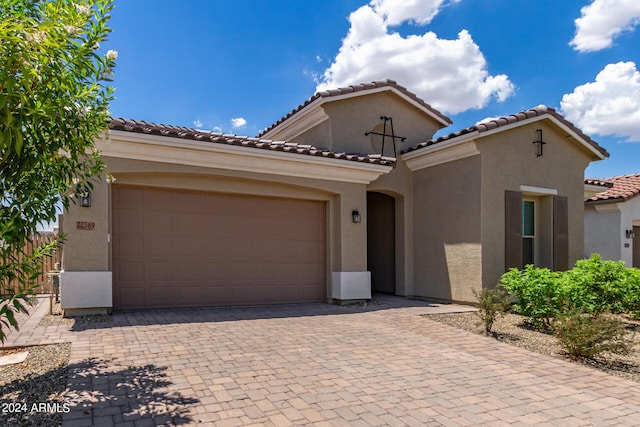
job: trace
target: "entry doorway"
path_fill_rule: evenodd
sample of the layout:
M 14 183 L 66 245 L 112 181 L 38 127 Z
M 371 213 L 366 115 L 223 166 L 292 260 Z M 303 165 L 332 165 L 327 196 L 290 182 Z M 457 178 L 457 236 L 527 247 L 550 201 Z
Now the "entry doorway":
M 395 248 L 396 244 L 395 227 L 396 223 L 395 212 L 395 198 L 386 194 L 375 192 L 367 192 L 367 267 L 371 274 L 372 292 L 396 294 L 396 259 Z
M 632 266 L 636 268 L 640 268 L 640 226 L 633 226 L 633 230 L 634 236 L 637 236 L 633 239 L 632 248 Z

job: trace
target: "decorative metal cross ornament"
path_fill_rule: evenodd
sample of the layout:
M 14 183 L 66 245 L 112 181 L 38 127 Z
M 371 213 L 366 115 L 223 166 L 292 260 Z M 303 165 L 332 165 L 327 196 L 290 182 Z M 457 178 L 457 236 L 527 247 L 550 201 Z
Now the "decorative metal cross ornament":
M 539 144 L 538 146 L 537 157 L 541 157 L 543 154 L 543 146 L 548 143 L 543 141 L 542 130 L 543 129 L 537 129 L 538 137 L 537 141 L 533 141 L 533 144 Z
M 384 156 L 384 152 L 385 140 L 386 137 L 390 137 L 392 140 L 394 153 L 394 157 L 397 157 L 396 146 L 396 139 L 398 139 L 402 142 L 406 141 L 406 137 L 395 136 L 392 117 L 382 116 L 379 118 L 384 121 L 383 128 L 383 133 L 373 131 L 367 132 L 363 135 L 367 136 L 371 134 L 378 135 L 382 136 L 382 141 L 381 156 Z M 387 122 L 391 123 L 390 124 L 391 134 L 386 134 L 387 128 Z

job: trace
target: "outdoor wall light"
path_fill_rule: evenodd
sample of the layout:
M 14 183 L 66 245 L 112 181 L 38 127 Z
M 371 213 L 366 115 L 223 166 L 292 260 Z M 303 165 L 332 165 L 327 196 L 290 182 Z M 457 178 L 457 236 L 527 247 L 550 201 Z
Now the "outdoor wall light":
M 631 229 L 627 229 L 626 231 L 625 229 L 626 238 L 630 239 L 634 239 L 635 238 L 635 234 L 633 230 Z
M 361 216 L 357 208 L 352 211 L 352 219 L 353 223 L 361 223 Z
M 89 194 L 85 194 L 80 197 L 80 206 L 83 207 L 91 207 L 91 195 Z

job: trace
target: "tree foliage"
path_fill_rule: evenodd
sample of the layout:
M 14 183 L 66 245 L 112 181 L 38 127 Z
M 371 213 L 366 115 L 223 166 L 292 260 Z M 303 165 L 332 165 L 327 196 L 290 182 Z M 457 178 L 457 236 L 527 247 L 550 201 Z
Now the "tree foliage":
M 13 313 L 26 310 L 41 257 L 50 255 L 55 248 L 55 243 L 39 248 L 30 257 L 25 252 L 25 246 L 40 224 L 55 221 L 59 204 L 66 208 L 80 195 L 92 189 L 91 178 L 104 168 L 93 142 L 106 128 L 109 116 L 108 104 L 112 97 L 112 88 L 108 85 L 117 56 L 115 51 L 102 52 L 101 44 L 106 40 L 110 30 L 107 24 L 112 6 L 112 0 L 0 0 L 0 136 L 0 287 L 0 341 L 4 341 L 6 334 L 2 326 L 18 328 Z M 17 293 L 8 289 L 9 281 L 16 281 L 21 285 Z

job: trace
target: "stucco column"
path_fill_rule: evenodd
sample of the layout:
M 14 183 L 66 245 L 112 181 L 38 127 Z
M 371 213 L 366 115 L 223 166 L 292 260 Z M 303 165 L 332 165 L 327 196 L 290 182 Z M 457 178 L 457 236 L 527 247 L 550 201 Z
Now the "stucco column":
M 110 255 L 110 186 L 104 173 L 94 185 L 94 189 L 90 195 L 90 206 L 85 207 L 81 205 L 79 200 L 72 204 L 62 217 L 62 231 L 67 236 L 63 247 L 61 282 L 61 307 L 66 310 L 66 314 L 79 314 L 99 312 L 104 312 L 112 307 L 112 274 L 109 263 Z
M 366 186 L 358 185 L 350 188 L 337 197 L 334 203 L 332 239 L 333 245 L 333 262 L 331 298 L 337 300 L 371 299 L 371 276 L 367 268 L 367 243 Z M 361 223 L 353 223 L 353 210 L 359 211 Z

